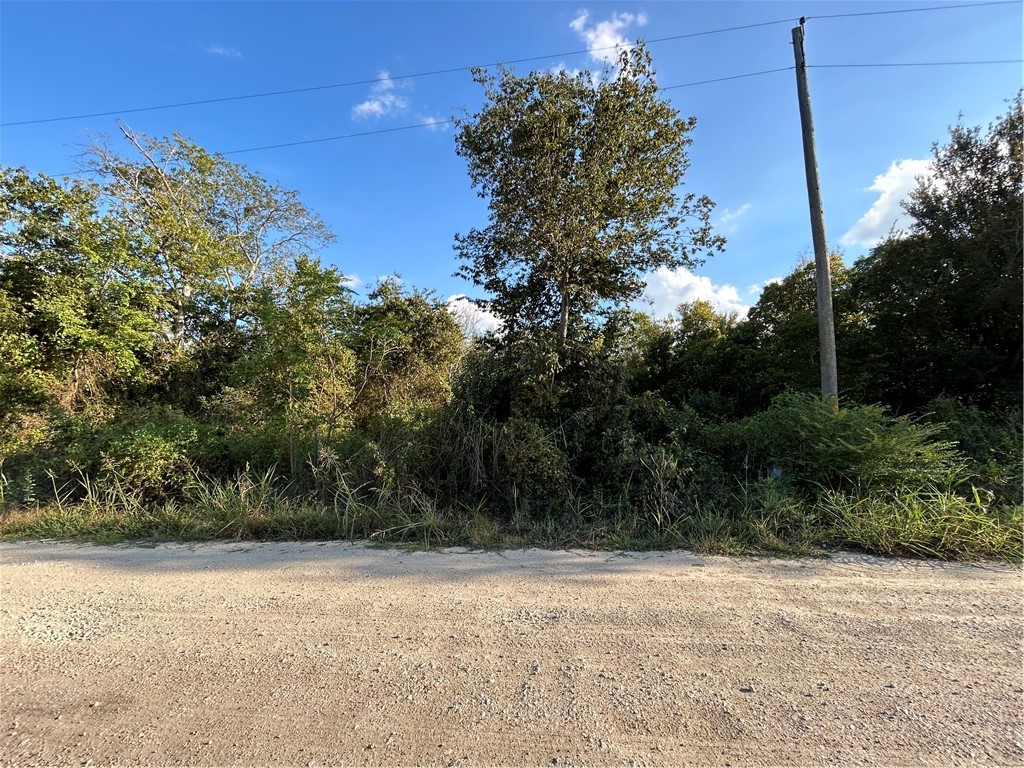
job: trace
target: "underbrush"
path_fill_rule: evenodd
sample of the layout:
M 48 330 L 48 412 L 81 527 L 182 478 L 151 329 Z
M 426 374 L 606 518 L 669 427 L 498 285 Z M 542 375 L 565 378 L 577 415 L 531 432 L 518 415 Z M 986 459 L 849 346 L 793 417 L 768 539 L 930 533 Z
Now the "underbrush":
M 948 423 L 892 417 L 880 406 L 836 407 L 813 396 L 787 395 L 776 399 L 768 410 L 736 422 L 711 424 L 690 408 L 672 406 L 654 392 L 632 395 L 619 391 L 592 405 L 534 414 L 481 415 L 470 402 L 376 419 L 328 444 L 306 446 L 303 471 L 282 472 L 278 464 L 238 467 L 208 459 L 222 438 L 175 412 L 160 412 L 148 422 L 57 432 L 68 439 L 62 459 L 57 444 L 34 465 L 14 453 L 0 475 L 0 536 L 101 541 L 240 539 L 269 540 L 367 540 L 433 546 L 653 549 L 689 548 L 700 552 L 740 554 L 819 554 L 842 547 L 883 555 L 1022 561 L 1022 515 L 1012 436 L 972 410 L 945 403 Z
M 242 473 L 231 481 L 195 478 L 178 498 L 155 501 L 117 484 L 103 485 L 82 478 L 77 489 L 64 488 L 51 502 L 31 507 L 7 506 L 0 514 L 0 539 L 58 539 L 109 543 L 121 541 L 274 540 L 365 540 L 416 545 L 421 547 L 456 546 L 489 549 L 530 547 L 647 550 L 686 548 L 702 553 L 753 555 L 823 555 L 840 547 L 874 554 L 966 560 L 993 559 L 1022 563 L 1022 516 L 1020 506 L 993 507 L 985 492 L 977 491 L 969 498 L 941 488 L 909 488 L 856 492 L 824 490 L 819 499 L 810 496 L 783 480 L 767 479 L 739 486 L 734 493 L 705 502 L 695 499 L 678 500 L 654 514 L 600 495 L 575 496 L 572 505 L 555 515 L 502 517 L 482 504 L 443 503 L 413 487 L 354 487 L 341 475 L 331 491 L 296 492 L 269 471 Z
M 839 544 L 883 555 L 973 560 L 992 558 L 1018 563 L 1022 561 L 1022 510 L 1020 505 L 992 507 L 990 493 L 973 489 L 969 498 L 946 489 L 930 488 L 903 488 L 857 495 L 828 490 L 822 500 L 822 510 L 830 520 Z
M 137 540 L 184 541 L 225 539 L 250 540 L 306 540 L 359 539 L 413 541 L 429 546 L 465 541 L 478 546 L 492 546 L 492 528 L 478 510 L 458 508 L 441 509 L 428 497 L 412 489 L 387 488 L 371 493 L 342 481 L 326 499 L 320 493 L 294 491 L 270 470 L 259 474 L 246 471 L 230 481 L 195 477 L 179 497 L 148 501 L 144 494 L 117 483 L 101 484 L 82 477 L 74 488 L 61 488 L 52 501 L 32 507 L 6 506 L 0 514 L 0 539 L 47 538 L 108 542 Z

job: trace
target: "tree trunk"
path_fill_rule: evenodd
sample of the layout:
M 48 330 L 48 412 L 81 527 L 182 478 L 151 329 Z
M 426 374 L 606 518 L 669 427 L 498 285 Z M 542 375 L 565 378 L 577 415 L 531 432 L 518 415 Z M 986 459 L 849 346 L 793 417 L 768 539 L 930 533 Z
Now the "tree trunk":
M 561 302 L 559 328 L 559 335 L 562 340 L 566 340 L 568 336 L 570 298 L 567 288 L 561 288 Z

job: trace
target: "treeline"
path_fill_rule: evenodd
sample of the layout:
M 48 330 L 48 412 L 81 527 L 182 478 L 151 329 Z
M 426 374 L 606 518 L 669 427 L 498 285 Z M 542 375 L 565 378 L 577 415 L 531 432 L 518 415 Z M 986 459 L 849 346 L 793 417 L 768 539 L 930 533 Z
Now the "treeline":
M 443 406 L 450 401 L 452 379 L 466 343 L 450 312 L 432 296 L 389 281 L 378 284 L 365 302 L 357 303 L 341 272 L 318 262 L 315 252 L 331 238 L 321 220 L 302 206 L 294 192 L 278 189 L 243 167 L 207 153 L 179 136 L 168 140 L 129 136 L 142 158 L 130 161 L 98 148 L 92 155 L 101 183 L 75 181 L 65 185 L 15 168 L 3 172 L 4 253 L 0 268 L 0 363 L 4 426 L 4 471 L 7 498 L 24 501 L 45 493 L 40 478 L 54 474 L 59 488 L 72 473 L 159 497 L 180 492 L 197 474 L 227 478 L 248 467 L 277 467 L 282 476 L 301 481 L 321 454 L 383 417 Z
M 539 149 L 517 123 L 514 142 L 494 126 L 515 114 L 537 120 L 539 136 L 603 135 L 586 127 L 597 117 L 612 121 L 657 89 L 644 91 L 642 51 L 630 63 L 634 77 L 607 78 L 600 84 L 563 73 L 484 81 L 490 101 L 486 111 L 462 122 L 458 150 L 469 159 L 472 179 L 492 197 L 492 229 L 459 237 L 465 273 L 494 295 L 505 328 L 482 337 L 466 337 L 443 302 L 395 281 L 383 282 L 358 300 L 342 274 L 316 255 L 332 237 L 296 194 L 179 136 L 165 140 L 125 133 L 131 156 L 99 146 L 88 154 L 95 181 L 65 181 L 6 167 L 0 177 L 0 484 L 3 534 L 102 538 L 367 537 L 491 545 L 689 546 L 720 551 L 807 551 L 837 545 L 885 553 L 1021 559 L 1022 105 L 1019 96 L 1004 117 L 988 129 L 957 126 L 934 152 L 934 175 L 921 181 L 906 206 L 915 222 L 850 267 L 833 257 L 841 403 L 838 408 L 814 395 L 819 385 L 813 264 L 803 264 L 779 283 L 768 285 L 746 320 L 717 313 L 703 301 L 661 322 L 620 304 L 632 295 L 636 265 L 682 263 L 644 259 L 625 221 L 650 180 L 639 172 L 613 181 L 629 159 L 582 144 L 537 198 L 565 214 L 570 186 L 607 215 L 591 239 L 578 235 L 568 245 L 588 258 L 573 262 L 561 244 L 534 247 L 542 239 L 543 210 L 528 223 L 503 210 L 502 184 L 519 195 L 530 181 L 511 172 L 494 148 L 522 142 Z M 562 135 L 543 121 L 574 118 L 501 102 L 507 94 L 546 105 L 563 98 L 584 105 Z M 662 113 L 683 148 L 690 125 Z M 705 202 L 656 198 L 706 216 Z M 707 229 L 697 232 L 703 248 L 721 245 Z M 591 283 L 581 263 L 600 265 Z M 549 163 L 560 147 L 539 147 Z M 655 181 L 674 186 L 670 168 Z M 649 205 L 634 215 L 655 222 Z

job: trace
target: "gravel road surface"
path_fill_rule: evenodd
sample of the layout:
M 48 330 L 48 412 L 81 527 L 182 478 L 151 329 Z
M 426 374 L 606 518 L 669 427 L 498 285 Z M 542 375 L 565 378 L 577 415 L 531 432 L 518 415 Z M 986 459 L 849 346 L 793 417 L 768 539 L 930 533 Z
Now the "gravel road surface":
M 343 543 L 162 545 L 153 547 L 21 543 L 0 545 L 0 747 L 4 764 L 319 765 L 1024 765 L 1021 572 L 1012 568 L 888 560 L 841 554 L 830 560 L 735 559 L 676 553 L 403 551 Z

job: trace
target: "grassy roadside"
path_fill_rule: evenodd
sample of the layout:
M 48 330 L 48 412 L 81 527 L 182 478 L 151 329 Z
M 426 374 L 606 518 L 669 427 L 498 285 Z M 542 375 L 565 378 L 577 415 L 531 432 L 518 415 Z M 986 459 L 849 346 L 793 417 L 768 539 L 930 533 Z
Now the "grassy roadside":
M 370 540 L 423 546 L 467 546 L 476 548 L 563 547 L 638 550 L 685 548 L 704 553 L 760 555 L 820 555 L 836 548 L 861 550 L 871 554 L 963 560 L 998 560 L 1019 565 L 1024 560 L 1021 506 L 991 507 L 985 494 L 975 491 L 971 498 L 937 488 L 907 488 L 862 493 L 827 491 L 814 501 L 799 495 L 784 483 L 770 480 L 745 485 L 726 502 L 704 505 L 693 499 L 669 509 L 632 509 L 597 498 L 583 499 L 557 518 L 515 515 L 505 520 L 489 512 L 484 505 L 442 504 L 414 488 L 368 490 L 340 484 L 329 493 L 297 493 L 280 485 L 269 471 L 261 475 L 243 474 L 232 481 L 196 479 L 179 498 L 155 500 L 121 486 L 82 481 L 75 491 L 38 506 L 5 506 L 0 512 L 0 540 L 55 539 L 109 543 L 126 541 L 277 540 Z

